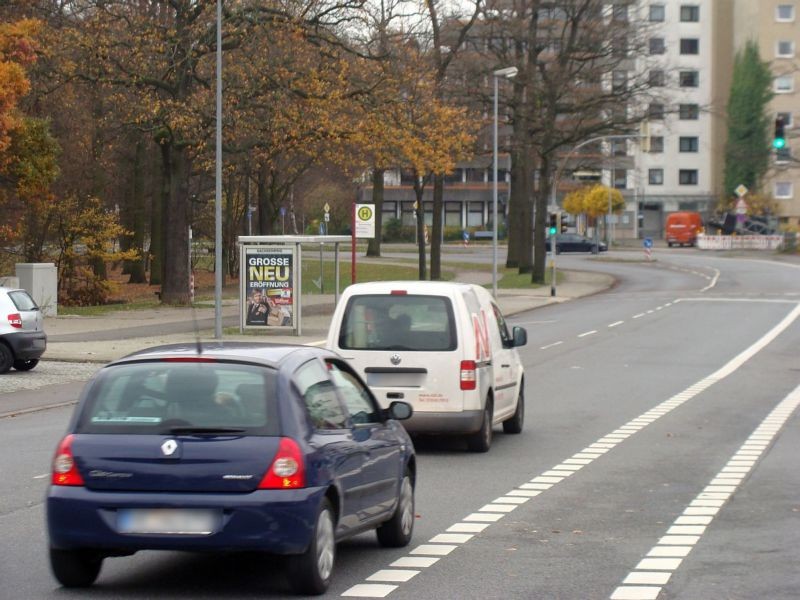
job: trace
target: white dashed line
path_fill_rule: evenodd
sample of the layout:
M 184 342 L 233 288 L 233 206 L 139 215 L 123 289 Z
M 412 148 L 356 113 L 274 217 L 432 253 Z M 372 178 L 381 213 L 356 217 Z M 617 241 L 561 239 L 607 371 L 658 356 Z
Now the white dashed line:
M 691 503 L 667 530 L 667 534 L 654 546 L 610 596 L 611 600 L 621 600 L 641 597 L 642 589 L 647 589 L 648 598 L 657 598 L 664 585 L 668 582 L 670 573 L 662 581 L 653 576 L 653 571 L 674 572 L 708 528 L 719 509 L 733 494 L 744 478 L 739 478 L 736 485 L 717 486 L 713 483 L 719 479 L 717 475 Z M 774 408 L 764 421 L 754 431 L 742 447 L 749 446 L 753 440 L 763 440 L 762 454 L 800 404 L 800 385 Z M 747 462 L 749 466 L 735 468 L 743 468 L 745 473 L 753 469 L 756 462 L 752 459 L 742 460 L 742 448 L 730 458 L 727 464 Z M 642 588 L 631 584 L 656 583 L 657 587 Z M 708 502 L 718 503 L 717 507 L 705 508 Z M 726 466 L 722 472 L 731 467 Z M 753 456 L 748 452 L 747 457 Z
M 597 333 L 597 330 L 590 330 L 592 331 L 585 332 L 577 336 L 578 338 L 582 338 L 587 336 L 592 335 Z
M 618 326 L 624 323 L 624 321 L 618 321 L 608 325 L 608 328 L 613 328 Z
M 551 469 L 512 490 L 482 507 L 442 533 L 410 551 L 408 558 L 447 556 L 462 544 L 467 542 L 488 527 L 474 533 L 457 533 L 472 530 L 469 526 L 484 520 L 491 524 L 516 509 L 519 505 L 574 474 L 575 470 L 558 467 L 569 465 L 586 466 L 639 430 L 665 415 L 731 374 L 771 342 L 800 316 L 800 303 L 795 308 L 767 333 L 716 371 L 685 390 L 638 416 L 571 457 L 558 463 Z M 695 545 L 708 525 L 704 522 L 680 522 L 676 521 L 660 539 L 657 546 L 670 546 L 671 550 L 659 550 L 642 559 L 634 572 L 668 572 L 677 569 L 684 557 L 683 548 Z M 704 516 L 713 517 L 730 496 L 733 491 L 713 489 L 719 487 L 716 481 L 704 489 L 684 512 L 684 516 Z M 781 422 L 776 416 L 756 431 L 739 450 L 750 452 L 764 450 L 790 414 L 786 411 Z M 753 468 L 752 455 L 736 454 L 713 480 L 730 480 L 733 487 L 743 480 L 744 472 Z M 659 584 L 639 586 L 625 584 L 616 589 L 611 600 L 656 598 L 660 592 Z M 358 584 L 345 591 L 341 596 L 382 598 L 398 587 L 396 585 Z M 795 392 L 794 407 L 800 403 L 800 385 Z M 395 561 L 391 566 L 417 566 Z M 419 564 L 420 568 L 431 565 Z M 525 491 L 536 493 L 519 493 Z
M 641 313 L 637 314 L 632 317 L 633 319 L 637 319 L 642 317 L 645 316 L 645 313 Z
M 563 341 L 559 341 L 540 347 L 541 350 L 545 350 L 550 348 L 556 346 L 563 344 Z

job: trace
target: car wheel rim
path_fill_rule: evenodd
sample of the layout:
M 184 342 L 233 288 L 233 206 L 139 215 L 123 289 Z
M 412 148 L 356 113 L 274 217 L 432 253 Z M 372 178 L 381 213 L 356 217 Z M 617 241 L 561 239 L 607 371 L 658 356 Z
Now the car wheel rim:
M 317 558 L 317 564 L 320 578 L 325 581 L 330 577 L 333 567 L 335 547 L 333 524 L 329 510 L 324 510 L 320 515 L 317 528 L 316 540 Z
M 412 529 L 414 517 L 413 510 L 413 489 L 409 477 L 405 477 L 403 480 L 401 489 L 400 500 L 401 529 L 404 535 L 408 535 Z

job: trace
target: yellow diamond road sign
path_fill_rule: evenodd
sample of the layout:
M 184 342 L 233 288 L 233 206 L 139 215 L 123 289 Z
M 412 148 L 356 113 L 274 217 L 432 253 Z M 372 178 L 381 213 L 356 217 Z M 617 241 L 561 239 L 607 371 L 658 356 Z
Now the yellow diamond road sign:
M 355 209 L 355 237 L 362 238 L 371 239 L 375 237 L 375 213 L 373 204 L 356 204 Z

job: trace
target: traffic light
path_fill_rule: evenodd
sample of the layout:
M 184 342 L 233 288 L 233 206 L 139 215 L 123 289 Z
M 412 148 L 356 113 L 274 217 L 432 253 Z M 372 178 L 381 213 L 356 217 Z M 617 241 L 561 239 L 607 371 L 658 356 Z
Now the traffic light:
M 566 233 L 569 225 L 568 222 L 567 218 L 563 215 L 561 215 L 560 224 L 560 233 Z
M 779 150 L 784 148 L 786 146 L 785 129 L 785 125 L 784 121 L 782 117 L 777 117 L 775 120 L 775 126 L 773 142 L 772 144 L 774 148 Z
M 558 230 L 558 213 L 549 213 L 549 222 L 548 231 L 549 235 L 555 235 Z

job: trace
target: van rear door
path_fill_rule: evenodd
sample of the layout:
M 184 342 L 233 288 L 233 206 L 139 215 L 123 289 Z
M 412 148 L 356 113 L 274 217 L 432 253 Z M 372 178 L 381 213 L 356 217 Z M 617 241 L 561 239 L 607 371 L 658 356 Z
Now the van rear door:
M 387 293 L 354 294 L 349 298 L 342 317 L 335 347 L 363 377 L 381 404 L 386 408 L 393 400 L 401 400 L 411 403 L 416 412 L 454 412 L 463 410 L 463 394 L 459 385 L 458 339 L 452 299 L 445 295 L 429 295 L 413 294 L 403 289 Z

